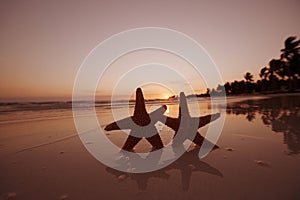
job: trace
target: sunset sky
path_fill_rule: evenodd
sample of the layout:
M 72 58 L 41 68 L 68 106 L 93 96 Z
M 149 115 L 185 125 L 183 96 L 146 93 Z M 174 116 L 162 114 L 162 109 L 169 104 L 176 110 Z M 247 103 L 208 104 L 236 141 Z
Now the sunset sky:
M 0 88 L 0 101 L 43 100 L 51 100 L 70 99 L 76 73 L 84 59 L 93 48 L 102 41 L 114 34 L 133 28 L 152 26 L 170 28 L 184 33 L 192 37 L 205 48 L 219 68 L 224 81 L 230 81 L 236 79 L 242 79 L 243 75 L 248 71 L 254 74 L 255 80 L 259 78 L 258 74 L 261 67 L 268 64 L 270 59 L 279 57 L 284 40 L 289 36 L 295 36 L 300 37 L 300 28 L 299 24 L 300 16 L 300 0 L 264 1 L 206 1 L 145 1 L 141 0 L 129 1 L 36 1 L 29 0 L 23 1 L 5 0 L 0 2 L 0 65 L 1 69 Z M 102 90 L 101 96 L 109 95 L 108 86 Z M 204 91 L 205 87 L 201 85 L 199 79 L 199 87 L 195 91 L 200 92 Z M 166 91 L 160 91 L 162 96 L 173 94 Z M 177 88 L 184 87 L 178 82 Z M 169 61 L 179 64 L 174 59 Z

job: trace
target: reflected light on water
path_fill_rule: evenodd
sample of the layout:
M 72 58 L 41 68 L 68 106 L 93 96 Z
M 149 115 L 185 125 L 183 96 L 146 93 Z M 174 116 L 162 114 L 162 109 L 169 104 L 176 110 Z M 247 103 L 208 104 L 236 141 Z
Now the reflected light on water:
M 168 114 L 170 111 L 169 105 L 166 105 L 167 107 L 166 113 Z

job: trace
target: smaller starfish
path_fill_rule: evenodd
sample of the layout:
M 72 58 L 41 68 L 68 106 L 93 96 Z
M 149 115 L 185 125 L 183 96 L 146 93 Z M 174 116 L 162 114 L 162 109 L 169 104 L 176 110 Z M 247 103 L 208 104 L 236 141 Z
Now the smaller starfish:
M 138 142 L 144 137 L 146 138 L 148 142 L 152 145 L 154 149 L 160 149 L 164 147 L 161 139 L 154 124 L 158 121 L 163 121 L 164 116 L 163 114 L 167 108 L 165 105 L 159 108 L 148 114 L 146 110 L 145 103 L 143 95 L 141 88 L 137 88 L 136 93 L 136 100 L 135 105 L 134 112 L 133 116 L 125 118 L 107 125 L 105 128 L 106 131 L 125 129 L 131 129 L 126 141 L 122 148 L 122 149 L 127 151 L 131 151 Z
M 213 114 L 200 117 L 191 117 L 189 113 L 187 102 L 185 94 L 182 91 L 180 94 L 179 115 L 177 118 L 167 117 L 165 124 L 166 125 L 171 128 L 175 131 L 175 134 L 173 138 L 173 145 L 181 145 L 187 139 L 191 140 L 192 141 L 196 144 L 200 146 L 202 145 L 205 140 L 208 142 L 196 129 L 198 129 L 219 118 L 220 117 L 220 113 Z M 214 144 L 214 148 L 218 148 L 218 146 Z M 197 131 L 196 135 L 193 131 Z M 178 135 L 179 131 L 181 133 Z

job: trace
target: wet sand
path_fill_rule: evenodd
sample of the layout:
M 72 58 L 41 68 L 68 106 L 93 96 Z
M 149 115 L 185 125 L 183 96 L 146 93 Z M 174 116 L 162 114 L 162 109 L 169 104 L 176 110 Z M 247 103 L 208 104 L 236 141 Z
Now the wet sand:
M 178 160 L 167 167 L 157 171 L 143 174 L 134 174 L 121 172 L 108 168 L 90 155 L 77 135 L 72 116 L 68 114 L 56 117 L 46 117 L 40 120 L 31 119 L 14 121 L 10 120 L 0 122 L 0 199 L 161 199 L 297 199 L 300 195 L 299 175 L 300 159 L 300 136 L 299 113 L 300 103 L 298 94 L 291 97 L 281 96 L 268 99 L 234 98 L 230 100 L 226 110 L 216 108 L 212 111 L 205 102 L 200 102 L 202 114 L 220 110 L 223 115 L 227 113 L 226 120 L 222 134 L 217 143 L 221 148 L 212 152 L 206 157 L 200 160 L 197 156 L 198 148 L 193 148 Z M 106 132 L 112 142 L 119 146 L 125 141 L 126 135 L 120 131 Z M 111 116 L 107 114 L 107 110 L 98 110 L 99 118 L 103 119 L 101 127 L 110 122 Z M 160 135 L 165 143 L 169 142 L 173 135 L 172 131 L 165 127 Z M 147 151 L 151 146 L 144 140 L 136 147 L 137 151 Z M 177 115 L 178 104 L 170 105 L 170 115 Z M 204 136 L 207 126 L 199 130 Z

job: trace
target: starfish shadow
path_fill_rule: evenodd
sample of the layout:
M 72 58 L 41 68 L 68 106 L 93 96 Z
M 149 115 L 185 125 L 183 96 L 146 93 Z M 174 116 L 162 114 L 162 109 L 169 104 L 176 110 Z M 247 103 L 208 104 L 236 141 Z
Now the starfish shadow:
M 209 174 L 220 177 L 223 177 L 223 175 L 218 169 L 213 167 L 207 163 L 200 160 L 198 156 L 199 148 L 194 148 L 193 150 L 186 152 L 177 160 L 170 165 L 162 169 L 153 172 L 143 173 L 134 173 L 122 172 L 109 167 L 105 168 L 107 172 L 113 174 L 120 182 L 129 179 L 136 181 L 139 190 L 144 192 L 147 188 L 149 179 L 152 178 L 157 178 L 167 180 L 171 177 L 168 171 L 175 170 L 179 170 L 181 174 L 181 178 L 182 188 L 183 191 L 187 191 L 190 186 L 190 182 L 193 172 L 201 172 Z M 129 157 L 123 164 L 130 166 L 131 157 Z M 174 147 L 173 151 L 176 152 L 178 147 Z M 146 156 L 145 160 L 148 158 Z M 135 155 L 138 156 L 138 154 Z

